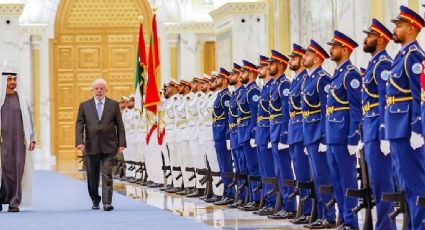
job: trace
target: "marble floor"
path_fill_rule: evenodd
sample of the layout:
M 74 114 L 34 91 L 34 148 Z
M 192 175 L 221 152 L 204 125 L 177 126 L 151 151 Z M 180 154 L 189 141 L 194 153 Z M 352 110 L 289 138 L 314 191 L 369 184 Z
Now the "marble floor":
M 244 212 L 239 210 L 229 209 L 223 206 L 217 206 L 206 203 L 196 198 L 188 198 L 173 194 L 168 194 L 155 189 L 145 187 L 115 180 L 114 183 L 114 189 L 121 194 L 146 203 L 150 205 L 170 212 L 183 218 L 188 218 L 217 228 L 230 229 L 306 229 L 301 226 L 292 225 L 288 220 L 270 220 L 265 217 L 261 217 L 248 212 Z M 85 180 L 85 173 L 80 171 L 81 163 L 74 161 L 59 161 L 51 160 L 50 164 L 40 159 L 36 168 L 43 169 L 49 168 L 53 170 L 79 180 Z M 363 214 L 359 214 L 360 224 L 362 221 Z M 401 229 L 401 220 L 398 220 L 398 224 Z

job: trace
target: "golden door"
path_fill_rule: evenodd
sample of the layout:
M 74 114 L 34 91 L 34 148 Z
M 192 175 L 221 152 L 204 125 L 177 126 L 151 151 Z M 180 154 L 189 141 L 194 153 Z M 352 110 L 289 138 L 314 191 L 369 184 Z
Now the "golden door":
M 52 82 L 51 86 L 52 106 L 52 149 L 56 156 L 58 162 L 76 160 L 78 153 L 75 149 L 75 126 L 76 116 L 80 102 L 91 98 L 91 82 L 98 78 L 104 78 L 108 83 L 108 89 L 107 96 L 117 100 L 122 95 L 128 95 L 134 91 L 135 69 L 137 58 L 138 35 L 140 23 L 139 17 L 144 16 L 145 37 L 149 36 L 152 13 L 147 0 L 67 0 L 61 2 L 57 12 L 55 28 L 55 37 L 50 43 L 50 52 Z

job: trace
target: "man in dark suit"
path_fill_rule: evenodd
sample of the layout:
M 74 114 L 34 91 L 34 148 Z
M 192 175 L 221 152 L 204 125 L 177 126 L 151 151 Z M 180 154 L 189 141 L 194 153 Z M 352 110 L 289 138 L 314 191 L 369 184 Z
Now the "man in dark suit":
M 102 196 L 103 210 L 108 211 L 113 210 L 112 201 L 113 184 L 112 175 L 112 170 L 115 158 L 117 153 L 122 153 L 126 147 L 125 132 L 121 114 L 118 102 L 106 97 L 107 87 L 106 81 L 102 79 L 98 79 L 93 82 L 92 87 L 93 98 L 83 102 L 80 104 L 76 123 L 76 146 L 78 150 L 85 151 L 88 186 L 88 191 L 93 203 L 92 209 L 98 210 L 101 199 L 98 193 L 99 182 L 100 178 L 100 170 L 102 174 Z

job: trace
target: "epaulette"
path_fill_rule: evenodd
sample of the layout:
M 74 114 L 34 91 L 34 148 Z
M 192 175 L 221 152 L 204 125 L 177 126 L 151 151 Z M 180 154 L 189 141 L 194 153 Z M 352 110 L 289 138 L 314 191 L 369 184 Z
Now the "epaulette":
M 413 45 L 409 47 L 409 52 L 413 51 L 417 51 L 418 49 L 419 48 L 415 45 Z
M 328 76 L 328 73 L 326 71 L 322 70 L 321 69 L 318 73 L 320 77 Z
M 387 55 L 381 55 L 379 59 L 379 61 L 383 61 L 390 60 L 385 56 Z
M 357 70 L 359 72 L 357 68 L 353 65 L 349 64 L 351 65 L 347 65 L 347 70 L 352 71 L 353 70 Z

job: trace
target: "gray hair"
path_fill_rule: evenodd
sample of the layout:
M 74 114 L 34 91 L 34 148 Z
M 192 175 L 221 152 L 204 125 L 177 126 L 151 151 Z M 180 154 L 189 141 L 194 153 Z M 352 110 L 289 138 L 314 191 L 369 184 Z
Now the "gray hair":
M 93 88 L 97 85 L 102 85 L 106 87 L 104 88 L 107 88 L 107 84 L 106 80 L 100 78 L 95 80 L 92 82 L 92 88 Z

